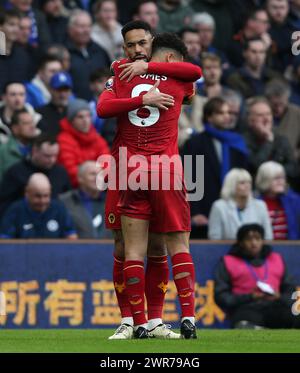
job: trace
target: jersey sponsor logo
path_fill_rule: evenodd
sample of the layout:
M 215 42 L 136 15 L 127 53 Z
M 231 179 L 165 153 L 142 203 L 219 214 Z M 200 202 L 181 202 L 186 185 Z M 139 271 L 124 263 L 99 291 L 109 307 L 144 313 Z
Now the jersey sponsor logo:
M 52 219 L 53 220 L 49 220 L 47 224 L 47 228 L 50 232 L 54 232 L 58 230 L 59 226 L 58 222 L 56 220 Z
M 33 224 L 29 223 L 30 224 L 24 224 L 23 227 L 24 230 L 29 230 L 33 228 Z

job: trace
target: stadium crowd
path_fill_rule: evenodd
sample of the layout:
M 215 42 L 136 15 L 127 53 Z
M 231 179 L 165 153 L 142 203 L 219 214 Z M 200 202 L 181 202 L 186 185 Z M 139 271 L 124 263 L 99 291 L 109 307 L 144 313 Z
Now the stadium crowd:
M 196 93 L 191 105 L 183 105 L 179 123 L 178 145 L 182 156 L 204 154 L 204 197 L 199 201 L 191 202 L 192 238 L 235 239 L 239 227 L 246 223 L 260 223 L 264 228 L 267 239 L 300 239 L 300 59 L 292 53 L 292 33 L 300 29 L 300 0 L 172 0 L 148 1 L 100 0 L 0 0 L 0 30 L 6 35 L 5 55 L 0 55 L 0 235 L 4 238 L 110 238 L 111 234 L 104 226 L 105 191 L 95 187 L 99 171 L 95 162 L 100 154 L 109 154 L 116 129 L 116 120 L 97 117 L 96 109 L 97 100 L 110 76 L 109 68 L 112 61 L 123 57 L 121 27 L 129 20 L 147 21 L 156 32 L 176 32 L 188 47 L 189 61 L 202 67 L 203 77 L 196 83 Z M 196 173 L 196 163 L 191 166 Z

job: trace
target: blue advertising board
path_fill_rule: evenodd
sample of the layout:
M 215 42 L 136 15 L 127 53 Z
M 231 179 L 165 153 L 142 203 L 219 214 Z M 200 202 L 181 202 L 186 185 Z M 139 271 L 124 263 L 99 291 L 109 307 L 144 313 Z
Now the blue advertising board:
M 117 304 L 112 280 L 113 250 L 113 243 L 108 241 L 102 242 L 61 242 L 31 242 L 1 241 L 0 246 L 0 290 L 5 294 L 6 302 L 6 316 L 0 316 L 0 328 L 93 328 L 114 327 L 120 322 L 120 316 Z M 228 326 L 225 315 L 221 309 L 215 304 L 213 295 L 214 287 L 213 274 L 219 259 L 229 250 L 229 244 L 217 244 L 206 241 L 191 244 L 191 251 L 196 267 L 196 317 L 198 327 L 223 328 Z M 300 285 L 300 245 L 298 241 L 293 243 L 274 245 L 274 249 L 282 254 L 286 262 L 290 272 L 294 277 L 298 285 Z M 170 280 L 164 306 L 164 321 L 175 326 L 179 326 L 180 314 L 174 282 Z

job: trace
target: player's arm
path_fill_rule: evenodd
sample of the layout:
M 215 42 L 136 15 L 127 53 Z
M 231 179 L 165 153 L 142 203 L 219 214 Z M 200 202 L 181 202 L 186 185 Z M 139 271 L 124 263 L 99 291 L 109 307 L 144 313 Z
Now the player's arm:
M 98 116 L 103 118 L 114 117 L 118 116 L 124 113 L 124 112 L 128 112 L 137 109 L 143 105 L 143 96 L 140 96 L 132 98 L 117 98 L 117 97 L 114 91 L 104 90 L 100 96 L 97 103 L 97 112 Z
M 168 107 L 174 106 L 174 98 L 170 95 L 159 92 L 155 89 L 158 87 L 160 81 L 158 81 L 148 92 L 144 94 L 137 97 L 129 98 L 118 98 L 113 90 L 105 90 L 100 96 L 98 100 L 97 107 L 97 115 L 103 118 L 119 116 L 125 112 L 128 112 L 139 108 L 146 105 L 153 106 L 164 110 L 168 110 Z
M 129 82 L 134 76 L 141 75 L 148 73 L 159 75 L 163 75 L 179 80 L 187 82 L 193 82 L 199 79 L 202 75 L 202 71 L 200 67 L 196 65 L 186 62 L 174 62 L 170 63 L 166 62 L 146 62 L 142 60 L 129 63 L 118 64 L 118 68 L 123 69 L 119 76 L 121 80 L 127 79 Z
M 185 83 L 185 95 L 182 104 L 186 105 L 190 105 L 192 102 L 195 95 L 195 85 L 192 83 Z

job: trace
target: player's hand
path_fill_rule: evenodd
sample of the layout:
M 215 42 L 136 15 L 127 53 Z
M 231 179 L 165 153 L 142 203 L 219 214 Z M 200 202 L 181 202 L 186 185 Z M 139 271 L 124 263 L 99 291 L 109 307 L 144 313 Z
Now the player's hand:
M 192 219 L 192 224 L 196 226 L 203 226 L 208 224 L 208 220 L 206 216 L 201 214 L 197 214 L 197 215 L 192 216 L 191 221 Z
M 146 105 L 156 107 L 160 109 L 166 110 L 170 107 L 174 106 L 175 102 L 174 97 L 170 95 L 162 93 L 155 89 L 159 86 L 160 81 L 157 81 L 154 85 L 143 97 L 143 105 Z
M 119 64 L 119 68 L 123 69 L 119 76 L 121 81 L 127 79 L 127 82 L 131 81 L 135 76 L 146 74 L 148 70 L 148 63 L 143 60 L 139 60 L 137 61 L 120 65 Z

